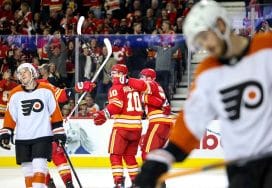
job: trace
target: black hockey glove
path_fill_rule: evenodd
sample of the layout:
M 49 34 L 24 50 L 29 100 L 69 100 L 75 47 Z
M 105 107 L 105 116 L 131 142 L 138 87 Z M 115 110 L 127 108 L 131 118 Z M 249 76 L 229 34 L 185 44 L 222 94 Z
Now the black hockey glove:
M 60 127 L 53 129 L 53 135 L 54 133 L 53 137 L 53 141 L 58 142 L 64 145 L 66 142 L 66 140 L 67 138 L 63 127 Z
M 0 130 L 0 145 L 3 149 L 10 150 L 11 146 L 10 147 L 10 143 L 13 137 L 13 130 L 7 128 L 3 128 L 1 129 Z
M 143 165 L 141 169 L 141 171 L 137 176 L 135 182 L 136 187 L 139 188 L 155 188 L 157 183 L 158 178 L 163 174 L 168 171 L 168 167 L 166 163 L 164 163 L 152 160 L 146 160 Z

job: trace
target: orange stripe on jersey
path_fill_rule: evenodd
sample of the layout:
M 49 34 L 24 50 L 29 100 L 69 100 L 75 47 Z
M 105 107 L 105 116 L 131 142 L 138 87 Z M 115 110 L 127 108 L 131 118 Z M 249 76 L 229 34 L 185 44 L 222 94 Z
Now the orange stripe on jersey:
M 272 48 L 272 33 L 270 32 L 266 32 L 268 33 L 260 33 L 255 35 L 252 40 L 248 53 L 248 55 L 255 53 L 257 51 L 268 48 Z
M 198 65 L 195 70 L 193 76 L 193 80 L 194 80 L 200 75 L 204 72 L 213 68 L 216 68 L 223 65 L 218 61 L 219 60 L 213 57 L 209 57 L 205 59 L 199 64 Z M 195 81 L 193 81 L 190 87 L 191 87 L 190 90 L 195 90 L 193 89 L 197 86 L 195 86 Z
M 110 149 L 109 153 L 113 153 L 114 149 L 114 146 L 116 134 L 116 130 L 114 130 L 111 136 L 111 142 L 110 140 L 111 146 L 110 144 Z
M 32 176 L 26 176 L 25 178 L 25 182 L 26 188 L 32 188 L 32 184 L 33 178 Z
M 9 110 L 8 109 L 5 113 L 4 123 L 3 124 L 5 128 L 10 128 L 14 130 L 16 125 L 16 123 L 13 119 L 11 115 Z
M 141 116 L 139 116 L 133 115 L 135 116 L 128 115 L 116 114 L 118 115 L 113 115 L 114 119 L 119 119 L 134 120 L 141 120 Z
M 175 126 L 173 128 L 170 135 L 170 141 L 177 145 L 180 148 L 185 152 L 188 153 L 197 147 L 199 143 L 199 141 L 190 131 L 186 126 L 185 122 L 184 121 L 183 111 L 181 111 L 178 116 L 176 120 Z

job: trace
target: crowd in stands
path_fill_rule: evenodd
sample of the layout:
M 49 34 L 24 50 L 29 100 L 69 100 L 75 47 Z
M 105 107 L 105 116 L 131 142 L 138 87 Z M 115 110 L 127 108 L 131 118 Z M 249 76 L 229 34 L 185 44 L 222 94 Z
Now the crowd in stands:
M 113 47 L 113 55 L 98 77 L 96 90 L 87 96 L 95 100 L 95 101 L 101 109 L 105 102 L 107 91 L 111 85 L 109 74 L 111 66 L 117 63 L 127 64 L 130 77 L 138 77 L 139 72 L 144 68 L 148 67 L 156 69 L 158 77 L 158 82 L 162 85 L 169 100 L 175 92 L 176 85 L 181 81 L 181 76 L 186 68 L 186 47 L 183 42 L 177 42 L 175 36 L 182 33 L 182 23 L 192 6 L 197 1 L 189 0 L 69 0 L 0 0 L 0 77 L 5 71 L 10 70 L 13 76 L 12 79 L 17 83 L 15 72 L 16 68 L 22 63 L 27 62 L 31 62 L 36 66 L 40 73 L 40 77 L 47 80 L 57 87 L 64 88 L 72 88 L 75 83 L 75 75 L 78 81 L 91 80 L 93 76 L 105 58 L 108 50 L 97 36 L 128 36 L 127 33 L 136 36 L 141 36 L 144 34 L 155 34 L 160 37 L 158 45 L 148 44 L 144 46 L 131 44 L 131 40 L 136 43 L 140 41 L 139 38 L 129 40 L 123 41 L 117 38 L 111 40 Z M 85 20 L 82 27 L 82 33 L 84 41 L 80 43 L 79 58 L 79 67 L 75 70 L 75 62 L 76 58 L 75 51 L 75 38 L 77 35 L 77 23 L 80 16 L 85 16 Z M 67 115 L 66 108 L 72 109 L 74 104 L 69 101 L 63 105 L 63 113 Z M 89 113 L 84 112 L 86 107 L 79 107 L 81 112 L 80 116 L 84 116 Z M 71 100 L 73 100 L 74 94 L 72 90 Z M 83 100 L 88 104 L 88 97 Z M 140 40 L 144 39 L 144 35 Z

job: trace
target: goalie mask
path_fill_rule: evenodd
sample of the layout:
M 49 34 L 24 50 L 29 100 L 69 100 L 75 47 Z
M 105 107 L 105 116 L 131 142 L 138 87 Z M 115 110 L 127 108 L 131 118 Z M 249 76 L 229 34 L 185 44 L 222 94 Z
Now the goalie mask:
M 17 72 L 17 76 L 18 80 L 23 84 L 21 85 L 28 86 L 32 83 L 34 79 L 37 79 L 39 75 L 36 69 L 32 64 L 28 63 L 24 63 L 20 65 L 19 65 L 16 71 Z M 25 76 L 27 70 L 28 71 L 30 72 L 30 78 L 28 79 L 26 75 Z
M 143 69 L 140 73 L 140 78 L 144 80 L 155 80 L 156 78 L 156 73 L 154 69 L 148 68 Z

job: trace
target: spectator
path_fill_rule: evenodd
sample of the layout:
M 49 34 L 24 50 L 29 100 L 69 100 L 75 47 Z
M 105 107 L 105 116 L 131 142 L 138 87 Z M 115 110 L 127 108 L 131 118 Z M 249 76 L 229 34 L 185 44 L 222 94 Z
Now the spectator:
M 134 26 L 134 35 L 131 40 L 131 44 L 132 42 L 134 46 L 130 48 L 132 49 L 131 55 L 128 59 L 127 66 L 129 68 L 130 76 L 135 78 L 138 77 L 139 74 L 142 69 L 145 68 L 146 64 L 147 56 L 147 52 L 145 47 L 143 43 L 144 40 L 142 35 L 139 34 L 142 34 L 141 29 L 141 23 L 135 23 Z
M 70 112 L 70 106 L 67 104 L 63 105 L 63 107 L 61 109 L 62 115 L 64 120 L 67 116 L 68 118 L 68 116 Z
M 79 108 L 78 117 L 90 117 L 92 114 L 89 113 L 87 109 L 87 104 L 85 100 L 82 100 L 79 105 Z
M 182 29 L 184 18 L 186 17 L 181 17 L 177 18 L 175 27 L 174 28 L 174 32 L 178 34 L 182 34 L 183 32 L 183 27 Z
M 10 70 L 7 70 L 3 73 L 3 77 L 1 81 L 0 79 L 0 117 L 3 117 L 7 106 L 7 103 L 9 95 L 10 90 L 11 90 L 18 85 L 18 83 L 12 80 L 12 75 Z
M 179 47 L 177 42 L 174 46 L 171 46 L 170 42 L 166 40 L 164 40 L 161 45 L 150 45 L 149 47 L 157 52 L 157 55 L 155 64 L 155 68 L 157 75 L 157 80 L 160 84 L 164 90 L 168 100 L 169 102 L 174 91 L 174 72 L 173 74 L 176 65 L 175 64 L 172 60 L 172 56 L 176 51 Z
M 143 17 L 143 22 L 142 20 L 143 25 L 143 29 L 144 33 L 151 34 L 154 30 L 156 26 L 156 18 L 154 17 L 154 13 L 153 9 L 149 8 L 148 10 L 147 8 L 146 15 L 147 16 Z
M 49 63 L 49 70 L 50 74 L 49 77 L 53 77 L 49 79 L 54 80 L 55 80 L 53 85 L 57 86 L 55 87 L 63 88 L 65 87 L 64 83 L 62 81 L 61 75 L 57 72 L 56 67 L 57 66 L 53 63 Z
M 86 101 L 87 113 L 89 114 L 93 114 L 95 112 L 99 111 L 99 107 L 98 104 L 96 104 L 94 100 L 90 94 L 89 94 L 85 96 L 84 100 Z
M 194 1 L 193 0 L 189 0 L 187 3 L 187 4 L 182 14 L 182 16 L 186 17 L 187 13 L 188 14 L 192 7 L 194 3 Z
M 96 68 L 94 63 L 91 57 L 90 50 L 90 48 L 86 45 L 88 44 L 83 44 L 82 46 L 82 50 L 83 50 L 79 57 L 79 62 L 78 73 L 79 77 L 78 80 L 81 81 L 89 80 L 91 79 Z
M 107 93 L 112 84 L 111 85 L 110 71 L 113 65 L 115 65 L 117 63 L 115 59 L 112 57 L 111 56 L 107 63 L 103 68 L 101 72 L 98 77 L 97 82 L 97 88 L 96 86 L 97 91 L 96 91 L 98 96 L 99 95 L 103 93 Z M 107 55 L 107 48 L 104 46 L 102 49 L 102 56 L 100 56 L 99 61 L 99 63 L 97 63 L 97 68 L 98 70 L 101 64 L 105 59 Z
M 121 1 L 119 0 L 105 0 L 104 7 L 106 11 L 106 14 L 112 14 L 112 17 L 120 20 L 124 16 L 122 11 L 121 8 Z
M 70 84 L 68 83 L 67 82 L 67 72 L 66 67 L 67 53 L 67 49 L 64 43 L 60 37 L 55 34 L 54 38 L 50 40 L 46 48 L 48 55 L 49 61 L 55 64 L 56 66 L 56 70 L 60 75 L 61 76 L 60 78 L 61 80 L 66 86 Z

